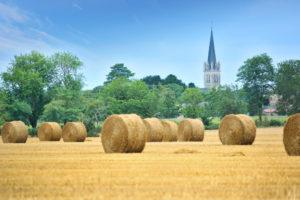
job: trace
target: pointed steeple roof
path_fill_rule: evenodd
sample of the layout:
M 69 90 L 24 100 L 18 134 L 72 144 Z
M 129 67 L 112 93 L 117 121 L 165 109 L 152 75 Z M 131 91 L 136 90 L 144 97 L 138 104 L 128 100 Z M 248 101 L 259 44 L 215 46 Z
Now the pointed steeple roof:
M 215 64 L 216 62 L 215 48 L 214 45 L 213 32 L 211 28 L 210 42 L 209 46 L 208 59 L 208 64 Z

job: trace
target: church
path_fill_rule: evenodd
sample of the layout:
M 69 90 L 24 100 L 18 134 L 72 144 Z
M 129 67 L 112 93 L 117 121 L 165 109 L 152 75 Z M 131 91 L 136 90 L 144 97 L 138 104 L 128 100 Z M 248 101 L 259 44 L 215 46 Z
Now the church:
M 210 41 L 209 46 L 208 57 L 207 62 L 204 63 L 204 87 L 205 89 L 209 89 L 220 86 L 221 71 L 220 70 L 220 64 L 221 63 L 217 62 L 215 50 L 213 34 L 213 32 L 211 29 Z

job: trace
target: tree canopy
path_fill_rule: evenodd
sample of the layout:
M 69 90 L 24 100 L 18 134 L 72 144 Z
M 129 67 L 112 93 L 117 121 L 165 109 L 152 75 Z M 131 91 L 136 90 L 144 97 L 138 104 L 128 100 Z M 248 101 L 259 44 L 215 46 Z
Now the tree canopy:
M 201 112 L 203 107 L 204 106 L 200 104 L 203 103 L 204 98 L 199 88 L 187 88 L 183 93 L 181 97 L 182 109 L 181 107 L 182 114 L 186 117 L 192 118 L 196 118 L 201 117 Z
M 289 114 L 300 112 L 300 60 L 287 60 L 289 61 L 285 61 L 278 64 L 278 69 L 275 77 L 276 93 L 280 96 L 279 103 L 279 108 L 283 109 L 284 113 Z
M 209 116 L 221 117 L 221 118 L 228 114 L 232 114 L 247 113 L 247 108 L 246 97 L 244 91 L 237 88 L 237 86 L 224 86 L 222 87 L 214 88 L 208 92 L 205 96 L 205 109 Z
M 74 88 L 78 91 L 81 90 L 82 83 L 81 76 L 76 72 L 82 64 L 77 57 L 67 53 L 57 53 L 49 58 L 40 53 L 33 51 L 32 53 L 16 56 L 7 71 L 2 73 L 1 76 L 3 84 L 2 89 L 3 93 L 5 93 L 6 98 L 4 102 L 6 104 L 7 120 L 22 120 L 28 123 L 33 127 L 36 127 L 38 121 L 44 110 L 44 106 L 52 100 L 58 92 L 58 90 Z
M 106 84 L 111 82 L 116 79 L 121 78 L 122 78 L 128 79 L 134 76 L 134 73 L 129 70 L 123 63 L 119 63 L 114 65 L 111 67 L 111 70 L 107 76 Z
M 163 80 L 163 84 L 165 85 L 172 84 L 176 84 L 182 86 L 183 88 L 187 88 L 186 87 L 185 83 L 182 82 L 182 80 L 178 79 L 175 75 L 171 74 L 169 75 Z
M 260 121 L 262 120 L 261 116 L 262 116 L 264 102 L 268 99 L 274 88 L 274 79 L 275 73 L 274 68 L 272 62 L 272 58 L 265 54 L 260 54 L 262 55 L 255 56 L 251 58 L 246 60 L 242 66 L 240 67 L 237 75 L 238 79 L 236 80 L 243 84 L 242 85 L 247 95 L 247 99 L 249 107 L 249 111 L 251 115 L 258 114 Z
M 30 54 L 26 54 L 15 57 L 7 71 L 2 73 L 1 76 L 3 83 L 3 89 L 6 94 L 7 98 L 5 103 L 8 105 L 7 108 L 8 115 L 10 120 L 16 119 L 23 120 L 29 123 L 34 127 L 36 127 L 38 118 L 42 114 L 44 106 L 47 103 L 52 99 L 48 94 L 49 88 L 53 84 L 54 80 L 54 74 L 55 68 L 49 61 L 45 56 L 37 52 L 31 52 Z
M 145 77 L 141 80 L 143 81 L 149 86 L 151 87 L 160 85 L 160 83 L 161 85 L 163 81 L 159 75 L 150 75 Z

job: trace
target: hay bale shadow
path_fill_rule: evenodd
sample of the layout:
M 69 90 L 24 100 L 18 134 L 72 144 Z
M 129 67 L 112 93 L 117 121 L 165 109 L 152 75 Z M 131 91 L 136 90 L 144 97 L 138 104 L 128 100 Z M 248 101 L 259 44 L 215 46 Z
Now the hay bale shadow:
M 226 153 L 222 155 L 225 157 L 230 157 L 239 156 L 237 157 L 242 156 L 247 156 L 242 152 L 229 152 L 231 153 Z
M 179 149 L 177 150 L 172 153 L 179 154 L 187 154 L 198 153 L 198 151 L 189 149 Z

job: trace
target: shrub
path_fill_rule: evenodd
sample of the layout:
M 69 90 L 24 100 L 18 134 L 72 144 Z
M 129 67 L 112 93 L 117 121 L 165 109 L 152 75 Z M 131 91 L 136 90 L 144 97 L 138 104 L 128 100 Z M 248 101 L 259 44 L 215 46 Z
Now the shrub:
M 257 118 L 255 121 L 257 127 L 263 127 L 278 126 L 283 126 L 285 124 L 286 120 L 285 118 L 276 118 L 268 119 L 267 117 L 263 117 L 262 120 L 262 122 L 260 122 Z
M 88 137 L 95 137 L 99 136 L 99 132 L 100 133 L 102 128 L 102 124 L 97 125 L 89 126 L 88 131 L 87 133 Z
M 33 137 L 36 136 L 37 136 L 37 128 L 29 127 L 28 131 L 29 135 Z
M 211 125 L 205 126 L 206 131 L 207 130 L 215 130 L 219 128 L 219 124 L 213 123 L 209 124 Z
M 286 121 L 282 121 L 277 119 L 271 119 L 269 125 L 272 126 L 283 126 L 285 122 Z

